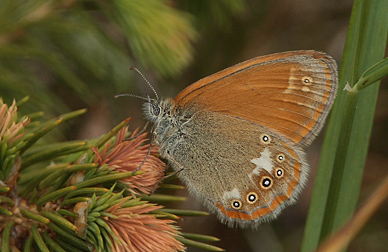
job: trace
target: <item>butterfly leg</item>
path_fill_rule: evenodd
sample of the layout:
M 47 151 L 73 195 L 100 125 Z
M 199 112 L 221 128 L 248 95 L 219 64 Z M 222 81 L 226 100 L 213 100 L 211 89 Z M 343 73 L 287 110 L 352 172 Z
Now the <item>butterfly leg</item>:
M 180 170 L 172 172 L 171 174 L 165 176 L 158 181 L 155 185 L 153 189 L 150 193 L 149 195 L 152 195 L 156 190 L 160 183 L 166 179 L 171 177 L 182 171 L 185 168 L 181 168 Z
M 150 142 L 147 154 L 143 161 L 132 173 L 133 176 L 135 173 L 136 172 L 139 170 L 146 161 L 151 152 L 152 147 L 154 142 L 155 142 L 154 139 L 153 137 Z M 142 131 L 144 131 L 146 128 L 148 124 L 148 121 L 147 123 L 143 129 Z M 138 133 L 137 136 L 139 135 Z
M 160 185 L 160 183 L 166 179 L 171 177 L 175 175 L 184 170 L 184 167 L 175 160 L 172 156 L 168 155 L 167 159 L 170 161 L 175 163 L 179 168 L 179 169 L 175 171 L 170 174 L 165 176 L 158 181 L 155 185 L 153 189 L 150 194 L 150 195 L 154 193 L 159 185 Z

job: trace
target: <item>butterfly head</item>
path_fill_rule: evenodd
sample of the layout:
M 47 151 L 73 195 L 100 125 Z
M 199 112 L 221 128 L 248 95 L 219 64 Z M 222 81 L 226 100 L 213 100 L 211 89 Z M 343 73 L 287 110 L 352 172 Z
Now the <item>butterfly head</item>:
M 164 118 L 171 116 L 173 107 L 173 102 L 171 99 L 167 99 L 159 100 L 148 97 L 146 101 L 143 105 L 143 112 L 147 120 L 156 124 Z

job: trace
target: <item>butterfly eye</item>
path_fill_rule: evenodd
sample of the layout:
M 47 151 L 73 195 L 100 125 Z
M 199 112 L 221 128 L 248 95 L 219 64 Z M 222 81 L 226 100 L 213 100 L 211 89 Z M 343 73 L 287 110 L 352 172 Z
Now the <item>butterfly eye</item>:
M 161 109 L 159 105 L 153 104 L 152 105 L 152 112 L 155 116 L 159 116 L 161 111 Z
M 261 143 L 265 144 L 269 144 L 271 141 L 271 137 L 269 135 L 265 134 L 261 134 L 260 137 L 260 139 Z
M 277 178 L 282 178 L 284 174 L 284 172 L 282 168 L 278 167 L 275 172 Z
M 284 162 L 285 158 L 284 154 L 280 153 L 282 154 L 278 154 L 276 158 L 279 163 L 280 163 Z
M 242 202 L 239 200 L 233 200 L 231 204 L 232 208 L 238 210 L 242 207 Z
M 270 177 L 266 176 L 264 176 L 261 181 L 261 187 L 264 189 L 269 189 L 271 188 L 273 183 L 272 184 L 272 179 Z
M 252 204 L 256 202 L 258 198 L 257 194 L 255 192 L 251 192 L 247 195 L 246 199 L 248 203 Z

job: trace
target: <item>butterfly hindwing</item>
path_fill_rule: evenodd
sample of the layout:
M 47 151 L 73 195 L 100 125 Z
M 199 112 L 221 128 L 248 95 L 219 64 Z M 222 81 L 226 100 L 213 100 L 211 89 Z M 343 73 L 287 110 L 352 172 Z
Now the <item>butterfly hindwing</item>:
M 294 202 L 307 176 L 308 164 L 304 162 L 303 151 L 298 147 L 294 147 L 284 139 L 266 128 L 251 122 L 217 112 L 207 111 L 201 111 L 195 113 L 185 125 L 180 130 L 185 136 L 174 148 L 170 148 L 170 158 L 175 162 L 170 162 L 172 166 L 179 164 L 184 169 L 177 174 L 185 183 L 192 194 L 203 200 L 208 207 L 219 215 L 222 221 L 232 225 L 246 226 L 274 218 L 287 204 Z

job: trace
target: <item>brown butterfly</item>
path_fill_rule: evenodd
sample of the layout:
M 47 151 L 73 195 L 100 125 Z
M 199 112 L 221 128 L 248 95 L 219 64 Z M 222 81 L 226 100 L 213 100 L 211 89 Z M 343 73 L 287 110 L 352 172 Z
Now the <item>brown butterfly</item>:
M 257 227 L 261 222 L 273 219 L 288 205 L 295 202 L 306 180 L 309 167 L 302 148 L 311 143 L 320 131 L 333 103 L 337 88 L 337 65 L 331 57 L 323 53 L 314 51 L 292 51 L 254 58 L 231 67 L 198 81 L 185 89 L 174 99 L 148 99 L 144 105 L 145 117 L 155 125 L 153 131 L 161 156 L 167 160 L 183 181 L 191 193 L 198 198 L 213 212 L 217 213 L 220 220 L 230 226 Z

